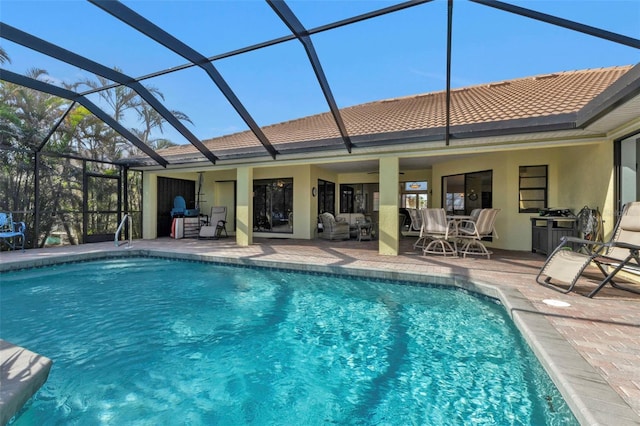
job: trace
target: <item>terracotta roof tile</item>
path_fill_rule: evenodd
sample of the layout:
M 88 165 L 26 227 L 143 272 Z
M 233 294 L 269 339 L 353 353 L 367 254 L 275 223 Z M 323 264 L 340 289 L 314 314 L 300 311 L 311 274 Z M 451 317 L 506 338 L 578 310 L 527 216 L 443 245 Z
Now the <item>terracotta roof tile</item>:
M 549 116 L 576 112 L 630 69 L 631 65 L 615 67 L 555 73 L 467 87 L 451 91 L 451 126 L 474 124 L 516 119 Z M 445 99 L 447 94 L 444 91 L 384 100 L 344 108 L 340 110 L 349 136 L 438 128 L 446 125 Z M 271 143 L 279 149 L 295 142 L 316 142 L 321 145 L 325 141 L 340 138 L 340 134 L 331 114 L 329 112 L 263 127 L 263 131 Z M 264 150 L 257 139 L 249 130 L 204 141 L 205 145 L 216 154 L 230 150 L 247 149 Z M 196 152 L 196 148 L 188 144 L 159 151 L 162 156 L 181 155 Z

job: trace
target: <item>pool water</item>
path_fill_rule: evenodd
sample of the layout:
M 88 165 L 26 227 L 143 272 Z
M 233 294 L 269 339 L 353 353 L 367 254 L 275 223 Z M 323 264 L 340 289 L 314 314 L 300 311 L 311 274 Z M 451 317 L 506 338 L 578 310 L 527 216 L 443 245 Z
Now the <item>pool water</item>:
M 319 424 L 395 425 L 483 424 L 498 425 L 578 424 L 569 409 L 501 306 L 492 299 L 471 295 L 463 291 L 352 278 L 161 259 L 124 258 L 12 272 L 0 274 L 0 318 L 2 338 L 51 358 L 54 362 L 48 381 L 20 412 L 12 425 L 186 424 L 191 425 L 311 425 Z

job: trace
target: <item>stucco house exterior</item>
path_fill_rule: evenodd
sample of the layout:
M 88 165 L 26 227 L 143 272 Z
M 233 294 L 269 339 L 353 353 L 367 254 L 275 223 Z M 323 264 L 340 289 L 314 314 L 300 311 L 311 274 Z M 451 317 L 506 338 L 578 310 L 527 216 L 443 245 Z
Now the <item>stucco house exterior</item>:
M 499 237 L 486 245 L 508 250 L 531 250 L 531 219 L 541 207 L 570 209 L 575 213 L 585 206 L 601 211 L 605 236 L 610 233 L 622 204 L 637 199 L 638 184 L 637 167 L 640 138 L 640 64 L 597 69 L 562 71 L 450 90 L 449 122 L 447 118 L 446 91 L 373 102 L 340 109 L 347 135 L 339 129 L 329 112 L 261 128 L 277 154 L 272 156 L 251 130 L 203 141 L 218 158 L 215 165 L 190 144 L 157 151 L 171 163 L 165 168 L 150 162 L 133 167 L 143 172 L 143 239 L 158 238 L 167 226 L 167 200 L 182 194 L 196 204 L 204 215 L 213 206 L 228 206 L 228 230 L 240 246 L 252 244 L 254 237 L 313 239 L 318 237 L 318 214 L 322 211 L 367 213 L 375 223 L 380 255 L 397 255 L 402 234 L 400 210 L 412 194 L 412 185 L 428 207 L 450 207 L 459 202 L 463 210 L 488 206 L 500 209 L 496 227 Z M 277 192 L 286 199 L 285 210 L 274 213 L 274 204 L 266 199 L 265 188 L 287 187 L 286 192 Z M 268 208 L 269 227 L 257 226 L 257 209 Z M 176 193 L 167 182 L 187 182 L 187 194 Z M 258 206 L 258 196 L 267 200 Z

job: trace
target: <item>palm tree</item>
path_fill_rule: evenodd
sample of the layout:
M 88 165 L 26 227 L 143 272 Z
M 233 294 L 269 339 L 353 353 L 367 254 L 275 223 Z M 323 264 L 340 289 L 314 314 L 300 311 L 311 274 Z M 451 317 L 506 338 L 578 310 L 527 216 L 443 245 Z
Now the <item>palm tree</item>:
M 163 134 L 163 127 L 166 121 L 160 114 L 147 103 L 142 101 L 136 109 L 139 121 L 143 127 L 138 130 L 131 129 L 143 142 L 156 150 L 165 148 L 176 145 L 168 139 L 160 137 L 153 138 L 152 135 L 157 131 Z M 185 114 L 176 110 L 170 112 L 179 120 L 188 122 L 193 124 L 189 117 Z M 164 96 L 156 89 L 152 88 L 153 92 L 164 101 Z
M 10 58 L 5 50 L 0 45 L 0 64 L 8 63 L 12 63 L 11 62 Z
M 128 113 L 131 112 L 137 116 L 141 128 L 130 128 L 133 134 L 154 150 L 176 145 L 168 139 L 161 137 L 153 137 L 157 133 L 162 134 L 166 120 L 133 90 L 126 86 L 121 85 L 110 89 L 100 90 L 101 88 L 108 87 L 112 82 L 98 75 L 97 80 L 84 80 L 78 83 L 77 86 L 87 86 L 93 90 L 97 90 L 101 100 L 110 107 L 111 116 L 120 123 L 128 118 Z M 120 158 L 126 154 L 133 155 L 141 154 L 138 149 L 124 141 L 113 132 L 109 135 L 113 140 L 112 144 L 120 145 L 118 149 L 110 146 L 112 152 L 119 156 L 113 160 Z M 155 87 L 147 86 L 146 89 L 157 98 L 164 100 L 163 94 Z M 175 117 L 182 121 L 192 123 L 187 115 L 179 111 L 172 111 Z M 116 71 L 121 72 L 120 68 L 114 67 Z

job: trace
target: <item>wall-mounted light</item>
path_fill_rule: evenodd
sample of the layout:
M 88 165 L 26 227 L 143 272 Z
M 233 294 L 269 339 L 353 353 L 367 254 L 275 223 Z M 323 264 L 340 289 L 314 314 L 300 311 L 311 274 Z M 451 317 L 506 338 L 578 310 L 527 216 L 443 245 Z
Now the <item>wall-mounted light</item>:
M 317 194 L 317 190 L 316 187 L 312 187 L 312 195 L 314 198 Z

